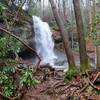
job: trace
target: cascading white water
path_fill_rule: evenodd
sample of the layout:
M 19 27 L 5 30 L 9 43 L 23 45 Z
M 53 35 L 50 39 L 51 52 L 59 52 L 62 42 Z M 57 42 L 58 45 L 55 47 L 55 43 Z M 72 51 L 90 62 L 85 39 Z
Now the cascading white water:
M 36 48 L 37 52 L 40 57 L 42 61 L 41 64 L 47 64 L 54 65 L 56 58 L 57 58 L 54 52 L 54 43 L 52 37 L 52 33 L 50 29 L 48 24 L 47 23 L 42 21 L 39 17 L 35 16 L 32 16 L 34 25 L 33 26 L 35 34 L 35 38 Z
M 20 0 L 15 0 L 14 3 L 17 7 L 20 3 Z
M 30 0 L 26 0 L 23 6 L 22 5 L 22 10 L 26 11 L 30 8 L 29 7 Z
M 22 10 L 27 11 L 28 11 L 30 2 L 32 1 L 29 0 L 25 0 L 23 6 L 22 5 Z M 21 0 L 14 0 L 14 3 L 17 7 L 21 2 Z
M 35 36 L 33 40 L 34 42 L 35 40 L 36 45 L 36 49 L 38 54 L 40 57 L 42 61 L 41 60 L 41 64 L 49 64 L 54 68 L 58 70 L 63 70 L 67 71 L 68 69 L 68 65 L 66 57 L 64 53 L 60 52 L 60 51 L 55 49 L 55 53 L 54 52 L 54 42 L 52 38 L 52 33 L 49 26 L 46 22 L 43 22 L 40 18 L 36 16 L 32 16 L 33 22 L 33 26 L 35 34 Z M 27 11 L 29 9 L 29 5 L 31 1 L 32 0 L 25 0 L 25 2 L 23 6 L 22 5 L 22 10 Z M 15 5 L 17 6 L 21 3 L 20 0 L 14 0 Z M 34 62 L 36 62 L 35 60 L 34 58 Z M 56 53 L 56 56 L 55 54 Z

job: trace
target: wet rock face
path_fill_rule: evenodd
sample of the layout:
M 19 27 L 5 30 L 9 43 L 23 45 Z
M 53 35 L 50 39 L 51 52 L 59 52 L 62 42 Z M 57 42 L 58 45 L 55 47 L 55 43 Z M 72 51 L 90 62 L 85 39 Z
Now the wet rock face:
M 53 29 L 53 37 L 55 41 L 55 43 L 59 43 L 62 42 L 62 38 L 59 31 L 54 31 Z
M 24 38 L 26 43 L 32 48 L 35 50 L 36 50 L 35 47 L 36 49 L 35 45 L 36 46 L 34 39 L 35 35 L 33 27 L 32 28 L 33 23 L 26 23 L 28 24 L 24 24 L 26 25 L 22 28 L 25 33 L 22 35 L 22 38 Z M 35 58 L 35 53 L 34 53 L 25 47 L 22 47 L 22 48 L 21 52 L 18 53 L 19 57 L 20 57 L 25 60 L 28 59 Z M 25 35 L 24 36 L 24 34 L 25 34 Z
M 29 45 L 29 46 L 35 50 L 35 43 L 33 37 L 34 39 L 35 35 L 33 27 L 32 16 L 30 21 L 27 21 L 27 17 L 26 20 L 16 22 L 15 26 L 13 27 L 11 31 L 16 35 L 22 39 L 24 42 L 25 40 L 25 43 Z M 35 54 L 31 51 L 25 47 L 23 46 L 22 46 L 21 50 L 18 54 L 20 58 L 21 57 L 23 59 L 30 59 L 35 57 Z
M 53 33 L 53 37 L 55 41 L 56 47 L 60 49 L 61 47 L 61 51 L 63 49 L 64 51 L 64 47 L 62 41 L 63 43 L 62 39 L 63 40 L 61 36 L 60 30 L 55 28 L 52 28 L 53 30 L 52 29 Z M 68 29 L 67 32 L 68 30 L 69 42 L 71 47 L 73 48 L 74 45 L 77 46 L 77 41 L 78 43 L 77 39 L 78 41 L 77 37 L 77 33 L 76 30 L 72 30 Z M 75 48 L 75 47 L 74 46 L 74 48 Z
M 19 57 L 21 57 L 23 60 L 35 58 L 35 53 L 31 52 L 29 49 L 26 49 L 22 50 L 22 51 L 18 53 Z

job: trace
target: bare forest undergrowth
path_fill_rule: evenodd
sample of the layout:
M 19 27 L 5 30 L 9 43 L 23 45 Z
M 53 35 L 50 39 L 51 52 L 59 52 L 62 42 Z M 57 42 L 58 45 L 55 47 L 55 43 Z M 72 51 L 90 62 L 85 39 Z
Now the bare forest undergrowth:
M 25 92 L 23 93 L 21 98 L 18 100 L 100 100 L 100 70 L 90 71 L 92 72 L 87 72 L 84 74 L 78 75 L 74 80 L 70 81 L 67 83 L 64 82 L 64 73 L 61 71 L 57 71 L 51 70 L 47 68 L 42 68 L 38 70 L 34 75 L 35 78 L 42 81 L 41 82 L 41 83 L 36 86 L 32 88 L 28 88 L 28 89 L 23 91 Z M 1 98 L 0 98 L 0 100 L 6 100 Z
M 28 90 L 23 94 L 22 99 L 23 100 L 100 100 L 100 70 L 96 70 L 89 72 L 84 73 L 86 74 L 81 74 L 76 77 L 75 78 L 74 80 L 70 81 L 67 83 L 64 82 L 64 72 L 62 71 L 51 71 L 51 70 L 47 68 L 43 68 L 39 70 L 38 71 L 35 75 L 36 79 L 41 80 L 41 83 L 35 87 Z M 94 51 L 94 47 L 92 43 L 90 42 L 88 42 L 87 45 L 88 55 L 90 59 L 94 60 L 95 56 Z M 75 59 L 79 59 L 79 54 L 74 52 L 74 57 Z M 92 51 L 92 52 L 89 51 L 93 50 Z
M 100 100 L 99 91 L 100 93 L 100 83 L 99 85 L 100 79 L 100 70 L 98 70 L 91 72 L 85 73 L 84 75 L 80 75 L 78 76 L 73 80 L 66 84 L 64 82 L 64 78 L 63 80 L 64 75 L 63 72 L 59 71 L 60 72 L 49 71 L 46 75 L 45 77 L 44 72 L 44 70 L 42 69 L 36 73 L 35 77 L 36 77 L 42 81 L 41 84 L 37 85 L 37 86 L 26 91 L 22 97 L 22 100 Z

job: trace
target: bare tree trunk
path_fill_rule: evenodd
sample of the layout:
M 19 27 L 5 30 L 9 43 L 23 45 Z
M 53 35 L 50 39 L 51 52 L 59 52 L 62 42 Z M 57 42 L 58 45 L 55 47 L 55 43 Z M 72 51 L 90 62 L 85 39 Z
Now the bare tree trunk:
M 83 66 L 87 66 L 88 64 L 88 59 L 86 51 L 86 42 L 84 38 L 84 33 L 83 24 L 81 12 L 80 8 L 80 4 L 79 1 L 81 0 L 73 0 L 74 9 L 75 13 L 76 22 L 78 35 L 79 46 L 80 58 L 80 65 Z
M 64 24 L 59 14 L 55 4 L 54 0 L 49 0 L 51 5 L 54 16 L 58 26 L 59 26 L 60 32 L 61 30 L 61 35 L 63 39 L 63 42 L 66 54 L 68 61 L 68 63 L 70 67 L 75 66 L 75 63 L 72 51 L 70 45 L 69 46 L 68 35 L 67 30 L 65 30 Z
M 94 18 L 96 10 L 95 11 L 96 4 L 95 0 L 92 0 L 93 4 L 93 15 L 92 13 L 93 18 Z
M 56 0 L 56 6 L 58 10 L 58 2 L 60 1 Z
M 42 7 L 43 11 L 42 10 L 43 16 L 44 18 L 45 12 L 45 1 L 43 0 L 43 2 L 41 3 L 43 3 Z
M 73 21 L 74 23 L 73 14 L 74 14 L 73 11 L 73 5 L 71 3 L 71 29 L 73 30 L 74 28 L 74 26 Z M 72 30 L 71 35 L 71 46 L 73 49 L 74 45 L 74 33 Z
M 91 36 L 92 30 L 92 10 L 91 3 L 90 1 L 90 5 L 89 18 L 89 33 Z
M 61 0 L 58 0 L 58 10 L 61 15 Z
M 67 18 L 67 3 L 66 2 L 68 1 L 64 0 L 63 1 L 63 11 L 65 21 Z
M 97 58 L 96 57 L 97 61 L 97 67 L 100 68 L 100 46 L 97 46 L 96 49 L 96 56 Z

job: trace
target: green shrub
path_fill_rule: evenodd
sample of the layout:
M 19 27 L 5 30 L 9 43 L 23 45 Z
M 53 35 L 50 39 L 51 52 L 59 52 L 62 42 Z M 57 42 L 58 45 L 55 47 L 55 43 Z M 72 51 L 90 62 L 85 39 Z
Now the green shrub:
M 27 88 L 33 86 L 34 86 L 39 83 L 39 81 L 35 79 L 33 79 L 33 74 L 31 70 L 27 68 L 21 69 L 19 73 L 18 70 L 17 65 L 19 61 L 19 59 L 9 58 L 10 53 L 12 52 L 13 54 L 17 54 L 20 50 L 21 46 L 20 42 L 19 42 L 14 38 L 9 36 L 5 36 L 5 37 L 0 38 L 0 63 L 2 63 L 3 64 L 0 69 L 0 85 L 2 89 L 3 94 L 8 97 L 18 96 L 20 93 L 20 92 L 23 88 Z M 20 78 L 16 79 L 16 76 Z
M 67 73 L 66 71 L 65 77 L 65 81 L 66 83 L 75 78 L 78 74 L 78 69 L 75 67 L 70 67 L 68 71 Z

